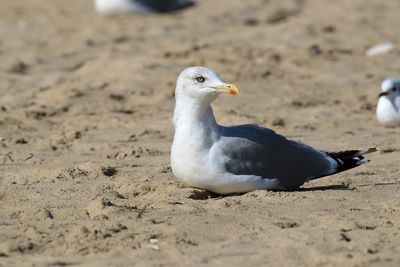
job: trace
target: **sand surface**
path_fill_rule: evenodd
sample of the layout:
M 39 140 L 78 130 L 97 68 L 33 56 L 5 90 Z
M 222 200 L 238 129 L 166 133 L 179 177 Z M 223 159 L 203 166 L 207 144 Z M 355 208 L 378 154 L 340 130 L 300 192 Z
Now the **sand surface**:
M 103 18 L 95 14 L 91 1 L 39 0 L 20 1 L 1 0 L 0 8 L 0 266 L 320 266 L 400 266 L 400 129 L 382 128 L 375 120 L 375 105 L 381 80 L 389 76 L 400 76 L 400 1 L 351 0 L 323 1 L 202 0 L 196 7 L 175 14 L 159 16 L 139 14 Z M 217 197 L 200 190 L 185 187 L 176 181 L 169 166 L 169 152 L 173 134 L 172 119 L 175 79 L 181 70 L 190 65 L 203 65 L 215 69 L 225 81 L 239 84 L 242 93 L 236 97 L 222 96 L 213 104 L 217 119 L 221 124 L 260 123 L 292 138 L 329 151 L 356 148 L 378 147 L 380 151 L 369 156 L 370 163 L 356 169 L 307 184 L 298 192 L 279 192 L 257 191 L 235 196 Z M 372 57 L 365 56 L 369 46 L 388 41 L 397 46 L 392 52 Z

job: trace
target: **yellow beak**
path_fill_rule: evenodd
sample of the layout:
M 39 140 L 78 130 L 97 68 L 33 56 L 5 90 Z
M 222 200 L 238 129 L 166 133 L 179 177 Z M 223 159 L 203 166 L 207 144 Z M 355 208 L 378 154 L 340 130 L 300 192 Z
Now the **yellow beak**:
M 232 84 L 225 84 L 225 83 L 215 88 L 217 93 L 226 93 L 231 95 L 235 95 L 239 94 L 239 88 L 236 86 Z

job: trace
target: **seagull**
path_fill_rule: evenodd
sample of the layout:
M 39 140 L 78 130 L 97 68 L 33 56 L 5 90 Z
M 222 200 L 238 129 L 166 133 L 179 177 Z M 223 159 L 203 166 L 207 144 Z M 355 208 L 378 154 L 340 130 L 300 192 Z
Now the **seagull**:
M 381 85 L 381 92 L 379 96 L 376 113 L 378 121 L 383 125 L 389 127 L 400 126 L 400 80 L 392 78 L 390 78 L 383 81 Z
M 169 12 L 180 9 L 190 6 L 194 4 L 194 2 L 190 0 L 95 0 L 95 8 L 98 13 L 104 15 L 108 15 L 122 13 L 137 12 L 156 13 L 160 13 Z
M 232 84 L 224 83 L 213 70 L 203 67 L 189 67 L 181 72 L 177 80 L 175 94 L 176 100 L 173 119 L 175 130 L 171 151 L 171 165 L 174 175 L 182 182 L 188 186 L 207 190 L 217 194 L 243 193 L 258 189 L 277 190 L 295 190 L 308 181 L 341 172 L 358 166 L 367 162 L 362 155 L 376 151 L 373 147 L 365 151 L 355 150 L 349 150 L 338 152 L 326 152 L 289 139 L 276 133 L 272 130 L 252 124 L 233 126 L 224 126 L 217 124 L 210 104 L 221 94 L 235 95 L 239 94 L 239 88 Z

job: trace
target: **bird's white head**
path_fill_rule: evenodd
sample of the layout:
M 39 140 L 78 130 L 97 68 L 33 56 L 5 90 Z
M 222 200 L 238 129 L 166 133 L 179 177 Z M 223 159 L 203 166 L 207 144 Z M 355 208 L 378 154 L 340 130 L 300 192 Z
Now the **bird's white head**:
M 221 93 L 226 93 L 232 95 L 237 95 L 239 91 L 238 87 L 232 84 L 228 84 L 223 82 L 219 77 L 213 70 L 203 67 L 189 67 L 182 71 L 180 75 L 178 76 L 175 94 L 177 99 L 180 97 L 185 97 L 189 98 L 196 99 L 204 103 L 210 103 Z
M 385 80 L 384 80 L 381 85 L 381 92 L 379 95 L 379 97 L 381 97 L 385 96 L 391 99 L 392 99 L 395 97 L 400 96 L 400 80 L 398 80 L 393 78 L 389 78 Z

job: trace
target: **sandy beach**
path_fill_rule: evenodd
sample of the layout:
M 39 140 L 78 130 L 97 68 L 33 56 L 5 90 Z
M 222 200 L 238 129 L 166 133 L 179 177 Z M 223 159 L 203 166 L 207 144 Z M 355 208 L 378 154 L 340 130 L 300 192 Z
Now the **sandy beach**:
M 92 1 L 31 0 L 23 1 L 1 0 L 0 8 L 0 267 L 19 266 L 339 266 L 400 266 L 400 128 L 383 128 L 376 122 L 375 109 L 381 81 L 387 77 L 400 77 L 400 1 L 355 0 L 351 1 L 279 0 L 199 0 L 197 6 L 175 13 L 161 15 L 139 14 L 102 17 L 95 13 Z M 371 161 L 366 165 L 326 178 L 310 182 L 295 192 L 256 191 L 244 194 L 220 197 L 198 189 L 189 188 L 178 182 L 171 172 L 169 156 L 173 133 L 172 117 L 176 76 L 185 68 L 194 65 L 207 66 L 217 71 L 225 82 L 239 84 L 242 93 L 237 96 L 222 96 L 212 105 L 219 124 L 257 123 L 289 137 L 327 151 L 376 147 L 379 151 L 367 156 Z M 390 52 L 370 57 L 365 54 L 371 46 L 389 41 L 396 47 Z

